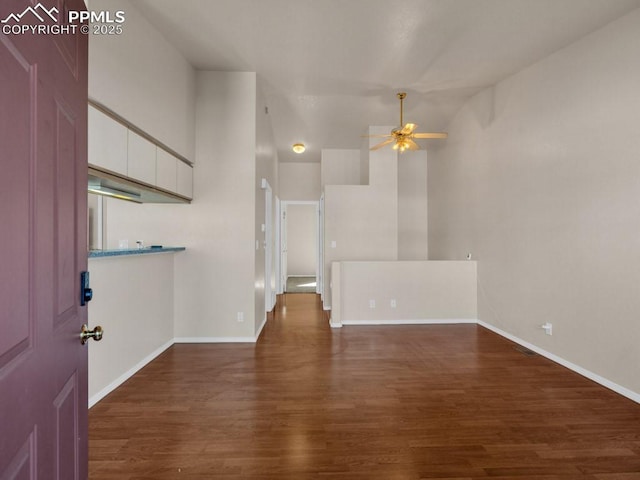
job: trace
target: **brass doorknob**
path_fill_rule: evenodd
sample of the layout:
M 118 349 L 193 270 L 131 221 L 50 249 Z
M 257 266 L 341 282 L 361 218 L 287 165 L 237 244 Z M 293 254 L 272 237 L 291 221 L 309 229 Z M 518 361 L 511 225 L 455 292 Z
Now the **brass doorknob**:
M 84 345 L 88 340 L 88 339 L 92 338 L 96 341 L 100 341 L 103 336 L 103 330 L 101 326 L 96 326 L 93 330 L 89 330 L 88 326 L 85 323 L 82 327 L 80 336 L 81 340 L 81 344 Z

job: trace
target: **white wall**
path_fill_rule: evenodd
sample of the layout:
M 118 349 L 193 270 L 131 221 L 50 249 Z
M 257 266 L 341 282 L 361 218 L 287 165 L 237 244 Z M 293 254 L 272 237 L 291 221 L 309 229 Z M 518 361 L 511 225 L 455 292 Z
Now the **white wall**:
M 287 276 L 316 276 L 317 252 L 317 228 L 318 224 L 317 211 L 317 206 L 314 204 L 286 204 L 287 252 Z
M 360 150 L 360 179 L 359 184 L 365 185 L 369 184 L 369 157 L 370 149 L 374 144 L 371 138 L 367 138 L 365 137 L 361 143 Z M 382 132 L 382 130 L 378 130 L 385 134 L 389 132 Z M 368 136 L 371 133 L 367 133 Z
M 122 35 L 89 35 L 89 97 L 103 104 L 193 162 L 194 156 L 195 113 L 195 71 L 181 55 L 140 13 L 129 0 L 91 0 L 91 10 L 96 11 L 125 12 Z
M 428 260 L 428 248 L 427 169 L 427 153 L 424 149 L 419 151 L 407 151 L 397 156 L 398 196 L 398 260 Z M 368 141 L 366 146 L 360 150 L 350 149 L 323 149 L 321 163 L 321 183 L 323 188 L 327 185 L 361 185 L 361 156 L 369 157 Z M 367 164 L 367 183 L 369 168 Z
M 419 151 L 406 151 L 399 155 L 398 162 L 398 260 L 428 260 L 428 219 L 427 182 L 427 153 L 424 149 Z
M 637 226 L 640 215 L 640 93 L 640 10 L 636 10 L 469 100 L 449 127 L 449 138 L 441 149 L 429 153 L 429 246 L 431 259 L 461 259 L 470 251 L 478 263 L 479 319 L 516 337 L 635 392 L 640 392 L 640 323 L 638 319 L 640 300 L 636 286 L 640 285 L 640 237 Z M 546 336 L 539 326 L 545 322 L 553 323 L 553 336 Z
M 89 342 L 89 398 L 91 406 L 118 385 L 135 370 L 160 353 L 173 342 L 173 324 L 174 256 L 183 254 L 162 253 L 141 255 L 90 259 L 88 265 L 91 276 L 91 284 L 95 293 L 92 301 L 88 304 L 89 324 L 92 328 L 99 325 L 105 330 L 101 342 Z
M 361 185 L 360 167 L 360 150 L 354 149 L 323 149 L 321 153 L 321 184 L 324 189 L 324 185 Z
M 324 190 L 325 222 L 324 239 L 324 279 L 331 278 L 331 262 L 361 260 L 397 260 L 398 252 L 398 200 L 397 153 L 391 149 L 382 149 L 370 153 L 369 170 L 370 185 L 325 185 Z M 324 308 L 331 309 L 331 292 L 325 287 L 323 298 Z M 371 134 L 376 134 L 382 131 L 389 131 L 392 127 L 370 127 Z M 323 158 L 332 153 L 323 151 Z
M 104 197 L 106 220 L 106 249 L 118 249 L 121 240 L 126 240 L 130 248 L 135 248 L 136 241 L 140 240 L 146 245 L 185 246 L 185 229 L 188 222 L 186 216 L 190 211 L 190 206 L 186 204 L 172 205 L 137 204 L 111 198 Z
M 296 163 L 284 162 L 279 164 L 278 168 L 279 180 L 278 197 L 283 201 L 289 200 L 308 201 L 318 201 L 321 195 L 320 172 L 320 163 Z
M 196 174 L 194 180 L 194 200 L 187 215 L 188 223 L 181 232 L 188 241 L 190 253 L 176 269 L 176 337 L 253 337 L 255 317 L 255 219 L 257 182 L 255 174 L 256 162 L 256 73 L 210 72 L 201 71 L 197 76 L 196 143 Z M 237 322 L 237 312 L 243 312 L 244 322 Z M 242 142 L 228 140 L 239 136 L 248 140 Z
M 340 302 L 332 304 L 331 321 L 333 326 L 352 324 L 456 323 L 477 322 L 477 290 L 476 264 L 472 261 L 393 261 L 389 262 L 339 262 L 340 279 L 332 278 L 340 293 L 333 298 L 340 298 Z

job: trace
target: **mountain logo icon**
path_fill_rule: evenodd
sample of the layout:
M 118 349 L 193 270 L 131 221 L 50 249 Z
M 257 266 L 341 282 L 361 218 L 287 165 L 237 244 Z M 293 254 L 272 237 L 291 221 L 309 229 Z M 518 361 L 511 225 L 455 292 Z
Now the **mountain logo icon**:
M 58 22 L 57 15 L 60 11 L 55 7 L 48 9 L 39 3 L 34 7 L 28 6 L 22 13 L 18 14 L 13 13 L 9 14 L 6 18 L 0 21 L 2 24 L 8 23 L 12 20 L 17 23 L 20 23 L 27 14 L 31 14 L 31 16 L 41 23 L 45 22 L 47 17 L 48 17 L 55 22 Z

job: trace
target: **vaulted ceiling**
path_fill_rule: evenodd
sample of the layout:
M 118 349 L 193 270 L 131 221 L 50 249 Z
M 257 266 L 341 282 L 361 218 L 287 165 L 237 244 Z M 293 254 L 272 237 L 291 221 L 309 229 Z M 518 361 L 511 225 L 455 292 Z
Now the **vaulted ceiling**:
M 459 108 L 470 96 L 564 47 L 604 25 L 640 6 L 639 0 L 179 0 L 131 0 L 134 4 L 198 70 L 255 71 L 260 78 L 271 118 L 280 161 L 319 161 L 321 148 L 360 148 L 362 134 L 369 125 L 394 125 L 398 123 L 397 91 L 406 91 L 405 120 L 418 124 L 421 131 L 444 131 Z M 304 142 L 308 148 L 302 156 L 291 152 L 291 144 Z

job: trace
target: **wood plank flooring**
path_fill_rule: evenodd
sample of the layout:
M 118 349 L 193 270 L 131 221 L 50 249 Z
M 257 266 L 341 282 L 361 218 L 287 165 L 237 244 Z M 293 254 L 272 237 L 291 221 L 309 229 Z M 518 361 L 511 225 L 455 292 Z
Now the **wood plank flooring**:
M 431 479 L 640 480 L 640 406 L 542 357 L 523 355 L 512 343 L 476 325 L 329 328 L 316 295 L 298 294 L 282 296 L 257 345 L 175 345 L 90 411 L 90 480 L 310 479 L 389 480 Z

